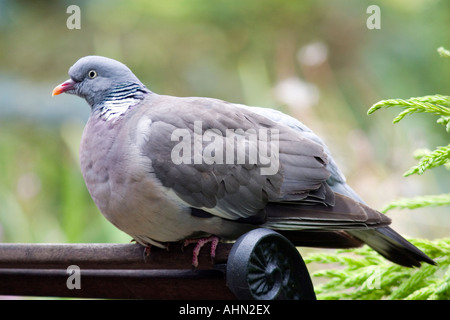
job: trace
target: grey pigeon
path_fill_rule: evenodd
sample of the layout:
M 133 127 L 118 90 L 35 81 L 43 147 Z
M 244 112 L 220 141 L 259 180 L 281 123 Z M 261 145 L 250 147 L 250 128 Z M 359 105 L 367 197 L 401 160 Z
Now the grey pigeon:
M 322 140 L 301 122 L 276 110 L 235 104 L 211 98 L 166 96 L 153 93 L 121 62 L 99 56 L 87 56 L 78 60 L 69 70 L 70 79 L 55 88 L 52 95 L 67 93 L 77 95 L 85 99 L 91 107 L 91 114 L 83 133 L 80 149 L 81 169 L 89 192 L 102 214 L 113 224 L 144 246 L 154 245 L 163 248 L 170 242 L 198 239 L 198 251 L 205 242 L 218 239 L 232 240 L 253 229 L 261 227 L 273 229 L 286 236 L 297 246 L 340 248 L 357 247 L 365 243 L 389 260 L 404 266 L 420 266 L 421 262 L 435 262 L 388 226 L 391 221 L 388 217 L 369 207 L 349 186 Z

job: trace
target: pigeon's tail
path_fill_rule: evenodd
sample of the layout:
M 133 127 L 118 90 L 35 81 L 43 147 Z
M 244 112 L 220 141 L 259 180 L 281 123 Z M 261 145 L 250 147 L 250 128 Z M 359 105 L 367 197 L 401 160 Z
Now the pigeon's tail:
M 306 231 L 280 230 L 276 231 L 281 234 L 291 241 L 295 246 L 306 247 L 325 248 L 344 249 L 361 247 L 364 243 L 360 240 L 355 237 L 344 231 L 330 231 L 310 230 Z
M 389 260 L 400 265 L 409 267 L 418 266 L 423 262 L 434 264 L 436 263 L 421 251 L 388 226 L 392 222 L 387 216 L 358 201 L 343 195 L 334 193 L 334 206 L 326 206 L 318 204 L 304 205 L 292 203 L 269 203 L 265 209 L 267 219 L 263 227 L 271 228 L 283 234 L 296 245 L 305 246 L 347 248 L 356 247 L 365 243 Z
M 393 262 L 406 267 L 420 266 L 422 261 L 432 265 L 436 264 L 435 262 L 420 250 L 392 229 L 389 227 L 381 227 L 376 229 L 356 230 L 347 230 L 348 233 L 362 241 L 387 259 Z

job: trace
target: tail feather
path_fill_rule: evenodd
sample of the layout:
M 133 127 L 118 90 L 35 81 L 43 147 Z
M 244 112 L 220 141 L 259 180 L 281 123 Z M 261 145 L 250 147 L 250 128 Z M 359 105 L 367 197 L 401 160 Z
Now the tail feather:
M 269 203 L 265 210 L 267 219 L 263 227 L 270 228 L 282 233 L 296 245 L 303 246 L 346 248 L 356 247 L 364 242 L 387 259 L 400 265 L 409 267 L 420 266 L 424 262 L 434 265 L 434 261 L 388 226 L 391 221 L 387 216 L 358 201 L 335 192 L 335 206 L 326 206 L 318 204 L 304 205 L 293 203 Z
M 387 259 L 402 266 L 411 267 L 415 266 L 420 267 L 422 261 L 432 265 L 436 265 L 436 263 L 419 249 L 405 239 L 395 231 L 389 227 L 381 227 L 376 229 L 356 230 L 347 230 L 347 232 L 365 243 Z
M 358 239 L 343 231 L 334 231 L 304 230 L 300 231 L 284 230 L 277 230 L 277 232 L 283 235 L 287 238 L 296 246 L 305 247 L 328 248 L 335 248 L 339 249 L 356 248 L 362 246 L 364 243 Z

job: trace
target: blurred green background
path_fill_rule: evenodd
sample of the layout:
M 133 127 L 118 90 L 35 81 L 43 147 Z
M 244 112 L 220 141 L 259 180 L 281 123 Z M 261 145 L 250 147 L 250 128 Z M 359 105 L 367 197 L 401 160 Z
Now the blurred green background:
M 67 95 L 51 97 L 52 88 L 68 78 L 67 69 L 80 57 L 93 54 L 106 56 L 125 62 L 154 93 L 182 96 L 209 96 L 233 102 L 277 108 L 296 117 L 309 126 L 326 141 L 351 185 L 372 207 L 379 208 L 399 197 L 450 192 L 449 174 L 442 168 L 433 169 L 422 176 L 401 177 L 403 173 L 417 162 L 411 157 L 414 149 L 448 144 L 448 136 L 432 115 L 415 116 L 394 125 L 390 122 L 400 110 L 381 111 L 368 118 L 367 109 L 379 100 L 436 94 L 449 95 L 450 62 L 439 57 L 435 50 L 441 46 L 450 49 L 450 2 L 443 0 L 362 1 L 336 0 L 309 1 L 255 0 L 87 1 L 24 1 L 0 0 L 0 242 L 128 242 L 130 237 L 117 230 L 98 212 L 85 187 L 78 164 L 78 147 L 83 127 L 89 115 L 89 107 L 82 99 Z M 397 231 L 410 236 L 432 238 L 450 236 L 448 206 L 421 210 L 388 212 Z M 81 30 L 69 30 L 65 23 L 70 16 L 65 9 L 73 3 L 81 8 Z M 369 30 L 366 25 L 368 5 L 377 4 L 381 10 L 381 29 Z

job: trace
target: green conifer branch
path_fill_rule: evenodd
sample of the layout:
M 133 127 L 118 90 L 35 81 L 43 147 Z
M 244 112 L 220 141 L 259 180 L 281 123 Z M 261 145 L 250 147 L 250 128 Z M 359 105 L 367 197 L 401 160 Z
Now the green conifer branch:
M 366 246 L 358 249 L 344 250 L 339 250 L 335 253 L 319 253 L 311 254 L 305 257 L 305 263 L 333 264 L 335 269 L 320 270 L 312 273 L 313 278 L 327 278 L 327 282 L 314 286 L 318 299 L 365 299 L 406 299 L 410 300 L 423 299 L 433 299 L 446 300 L 450 299 L 450 238 L 431 241 L 422 239 L 408 239 L 437 262 L 438 266 L 425 265 L 418 269 L 414 269 L 398 266 L 384 259 L 370 248 Z
M 446 146 L 437 147 L 434 151 L 422 154 L 418 165 L 413 167 L 404 174 L 405 177 L 413 174 L 417 174 L 421 175 L 428 169 L 444 165 L 447 167 L 450 165 L 450 144 Z M 417 155 L 417 152 L 414 154 Z
M 445 106 L 450 104 L 450 96 L 436 95 L 428 95 L 430 96 L 418 97 L 413 97 L 407 100 L 403 99 L 392 99 L 384 100 L 380 101 L 372 106 L 368 111 L 369 115 L 382 108 L 401 107 L 406 108 L 395 119 L 394 117 L 393 123 L 397 123 L 403 119 L 406 115 L 416 113 L 430 113 L 438 115 L 445 117 L 450 117 L 450 108 Z
M 382 209 L 380 211 L 384 213 L 394 208 L 399 209 L 414 209 L 424 207 L 437 206 L 450 205 L 450 192 L 449 194 L 433 195 L 420 196 L 412 198 L 402 198 L 391 202 L 386 206 Z
M 439 47 L 437 50 L 440 56 L 444 58 L 450 58 L 450 51 L 449 51 L 442 47 Z
M 441 116 L 437 121 L 437 123 L 445 126 L 446 128 L 446 130 L 449 134 L 450 132 L 450 117 Z
M 438 266 L 424 265 L 418 269 L 405 268 L 391 263 L 367 246 L 358 249 L 344 250 L 339 250 L 335 253 L 322 253 L 310 254 L 304 259 L 307 264 L 311 263 L 331 265 L 336 268 L 317 271 L 312 274 L 313 278 L 328 278 L 327 282 L 315 286 L 315 291 L 319 299 L 400 299 L 415 300 L 419 299 L 450 300 L 450 238 L 431 241 L 418 239 L 408 239 L 431 258 L 437 262 Z M 441 95 L 432 95 L 428 96 L 405 99 L 391 99 L 381 101 L 375 104 L 368 110 L 368 115 L 382 108 L 401 107 L 405 109 L 392 121 L 396 123 L 401 121 L 405 116 L 416 113 L 431 113 L 439 116 L 437 123 L 446 127 L 447 132 L 450 132 L 450 97 Z M 423 174 L 426 170 L 443 165 L 450 170 L 450 145 L 438 147 L 433 151 L 422 149 L 416 151 L 415 156 L 419 161 L 418 165 L 410 169 L 405 175 Z M 405 208 L 412 209 L 429 206 L 435 206 L 450 205 L 450 193 L 448 194 L 422 196 L 414 198 L 401 199 L 391 202 L 381 211 L 385 212 L 394 208 Z M 450 51 L 439 47 L 438 52 L 443 57 L 450 58 Z

